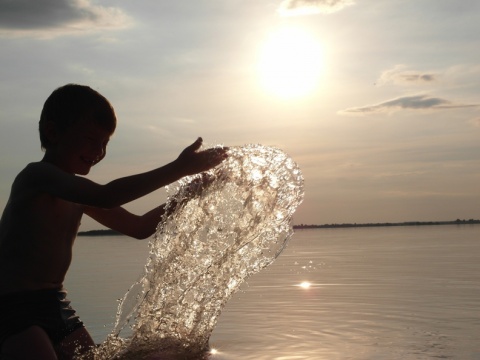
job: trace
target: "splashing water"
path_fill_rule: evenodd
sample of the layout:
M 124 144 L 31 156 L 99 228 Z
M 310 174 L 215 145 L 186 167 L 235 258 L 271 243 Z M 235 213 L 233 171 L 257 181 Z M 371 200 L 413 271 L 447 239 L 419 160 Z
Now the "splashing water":
M 184 178 L 174 186 L 167 187 L 170 204 L 179 204 L 174 212 L 163 218 L 150 245 L 150 253 L 143 276 L 136 282 L 125 296 L 120 305 L 115 328 L 104 343 L 96 350 L 95 359 L 153 359 L 161 353 L 162 358 L 189 359 L 201 359 L 208 348 L 208 341 L 223 307 L 245 279 L 273 262 L 283 249 L 293 233 L 291 223 L 292 215 L 303 199 L 303 176 L 293 160 L 280 150 L 258 144 L 229 148 L 229 157 L 219 166 L 205 174 Z M 126 340 L 119 335 L 130 324 L 132 335 Z M 176 355 L 168 358 L 167 353 Z

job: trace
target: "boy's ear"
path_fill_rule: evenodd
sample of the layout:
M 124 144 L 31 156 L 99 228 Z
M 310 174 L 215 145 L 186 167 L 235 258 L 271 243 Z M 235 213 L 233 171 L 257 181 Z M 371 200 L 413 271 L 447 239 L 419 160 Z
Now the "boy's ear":
M 53 145 L 57 143 L 58 141 L 58 132 L 53 121 L 47 121 L 44 126 L 44 134 L 49 143 Z

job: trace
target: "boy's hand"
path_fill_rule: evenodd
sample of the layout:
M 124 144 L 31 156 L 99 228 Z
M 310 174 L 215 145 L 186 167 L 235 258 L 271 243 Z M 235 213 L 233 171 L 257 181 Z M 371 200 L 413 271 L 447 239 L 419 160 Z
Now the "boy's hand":
M 203 173 L 196 177 L 191 181 L 185 185 L 184 192 L 184 197 L 188 200 L 202 194 L 203 190 L 207 188 L 216 178 L 215 176 L 208 173 Z
M 228 157 L 227 152 L 228 148 L 213 148 L 201 151 L 197 151 L 201 146 L 203 141 L 200 136 L 193 144 L 184 149 L 177 159 L 175 161 L 179 168 L 179 169 L 184 176 L 191 175 L 206 171 L 218 165 Z

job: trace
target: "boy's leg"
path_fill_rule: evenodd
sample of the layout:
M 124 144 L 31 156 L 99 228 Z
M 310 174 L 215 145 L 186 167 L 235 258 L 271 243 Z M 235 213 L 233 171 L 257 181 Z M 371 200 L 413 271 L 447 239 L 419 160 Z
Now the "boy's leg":
M 40 359 L 45 360 L 58 360 L 54 349 L 48 336 L 43 329 L 38 326 L 32 326 L 27 329 L 17 334 L 11 336 L 5 340 L 1 349 L 1 358 L 20 360 L 36 360 Z
M 82 355 L 88 353 L 91 349 L 95 347 L 95 343 L 88 332 L 85 327 L 81 327 L 73 332 L 64 339 L 57 345 L 55 346 L 55 350 L 57 354 L 59 360 L 64 360 L 71 359 L 75 357 L 75 355 Z

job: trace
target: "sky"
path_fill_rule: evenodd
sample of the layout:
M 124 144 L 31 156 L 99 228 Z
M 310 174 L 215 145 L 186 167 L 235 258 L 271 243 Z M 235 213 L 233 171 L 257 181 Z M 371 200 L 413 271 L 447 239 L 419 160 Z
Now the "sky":
M 54 89 L 68 83 L 87 84 L 107 97 L 114 106 L 118 119 L 117 129 L 109 145 L 106 158 L 92 170 L 88 178 L 101 183 L 163 165 L 175 159 L 182 149 L 201 135 L 207 145 L 222 144 L 232 146 L 254 143 L 278 147 L 288 154 L 299 164 L 305 179 L 305 199 L 294 216 L 294 224 L 314 224 L 456 220 L 480 217 L 480 2 L 476 0 L 274 0 L 206 0 L 188 1 L 138 0 L 0 0 L 0 209 L 6 205 L 12 181 L 25 165 L 42 158 L 38 133 L 38 122 L 43 103 Z M 143 213 L 165 201 L 165 190 L 161 190 L 125 206 L 133 212 Z M 102 228 L 86 216 L 80 230 Z

